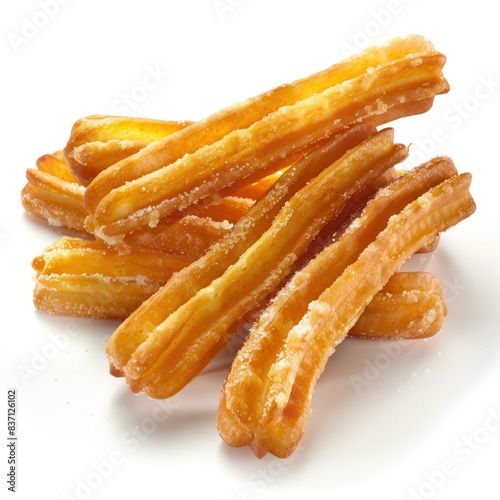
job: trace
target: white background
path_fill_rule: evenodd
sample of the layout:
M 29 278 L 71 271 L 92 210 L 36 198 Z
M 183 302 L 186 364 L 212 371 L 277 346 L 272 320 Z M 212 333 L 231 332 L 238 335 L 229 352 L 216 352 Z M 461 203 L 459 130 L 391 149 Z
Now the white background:
M 2 333 L 1 337 L 3 413 L 7 415 L 7 388 L 18 389 L 17 498 L 27 499 L 116 498 L 129 493 L 129 497 L 233 499 L 332 498 L 436 499 L 499 498 L 500 418 L 499 252 L 498 179 L 498 117 L 500 109 L 500 84 L 498 19 L 490 1 L 482 0 L 466 3 L 424 0 L 302 1 L 229 0 L 164 1 L 156 0 L 50 0 L 36 0 L 4 2 L 0 19 L 2 163 L 0 232 Z M 258 461 L 248 449 L 230 449 L 220 439 L 214 426 L 220 387 L 229 366 L 231 352 L 227 348 L 198 379 L 171 400 L 159 403 L 130 393 L 122 380 L 111 378 L 102 349 L 117 323 L 53 317 L 36 312 L 31 301 L 33 278 L 30 261 L 61 233 L 24 214 L 18 198 L 25 181 L 24 172 L 40 155 L 63 148 L 75 119 L 91 114 L 126 114 L 171 119 L 199 119 L 226 105 L 329 66 L 353 49 L 411 32 L 426 35 L 448 58 L 445 72 L 453 90 L 437 99 L 430 113 L 395 123 L 397 141 L 411 143 L 414 162 L 440 153 L 452 156 L 460 170 L 474 173 L 472 192 L 479 208 L 474 216 L 445 235 L 435 255 L 413 259 L 411 266 L 435 271 L 445 286 L 449 312 L 443 332 L 430 340 L 403 344 L 348 340 L 338 348 L 319 382 L 307 431 L 298 451 L 286 462 L 270 456 Z M 145 93 L 138 90 L 149 71 L 156 71 L 158 85 Z M 7 448 L 0 454 L 2 499 L 6 491 Z M 393 360 L 383 366 L 381 353 L 390 346 Z M 367 382 L 361 388 L 353 382 L 361 377 Z M 128 104 L 123 95 L 136 96 Z

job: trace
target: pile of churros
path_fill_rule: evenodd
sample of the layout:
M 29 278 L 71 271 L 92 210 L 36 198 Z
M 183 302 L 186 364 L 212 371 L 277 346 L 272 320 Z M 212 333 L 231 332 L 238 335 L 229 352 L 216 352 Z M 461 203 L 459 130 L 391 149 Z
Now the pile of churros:
M 106 343 L 111 374 L 124 378 L 131 390 L 156 398 L 171 397 L 192 381 L 243 326 L 250 326 L 246 340 L 235 356 L 221 392 L 217 424 L 222 439 L 231 446 L 249 445 L 258 458 L 268 453 L 285 458 L 295 450 L 305 431 L 316 382 L 337 345 L 348 336 L 385 339 L 430 337 L 440 331 L 447 312 L 442 287 L 434 275 L 424 272 L 400 272 L 400 266 L 416 252 L 435 250 L 440 234 L 475 212 L 475 203 L 469 191 L 471 174 L 459 173 L 449 157 L 436 157 L 408 171 L 397 167 L 408 157 L 408 146 L 394 142 L 394 131 L 384 124 L 430 110 L 435 97 L 450 89 L 442 71 L 446 58 L 425 38 L 413 35 L 374 47 L 327 69 L 231 106 L 195 123 L 94 115 L 76 121 L 64 150 L 42 156 L 27 174 L 28 182 L 20 196 L 25 210 L 55 226 L 70 228 L 74 232 L 57 240 L 32 261 L 36 276 L 34 304 L 46 313 L 124 320 Z

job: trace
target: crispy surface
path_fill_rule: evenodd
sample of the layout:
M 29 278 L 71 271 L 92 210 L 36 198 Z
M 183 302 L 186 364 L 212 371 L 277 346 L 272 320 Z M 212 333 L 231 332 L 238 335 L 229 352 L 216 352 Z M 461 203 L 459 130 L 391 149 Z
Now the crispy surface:
M 94 182 L 87 196 L 88 207 L 92 213 L 99 203 L 109 192 L 125 183 L 139 178 L 174 162 L 187 153 L 191 154 L 202 147 L 216 142 L 232 131 L 246 128 L 283 106 L 288 106 L 351 78 L 355 78 L 369 69 L 391 60 L 402 58 L 415 53 L 424 54 L 435 52 L 432 43 L 419 35 L 412 35 L 394 39 L 382 46 L 371 47 L 360 54 L 336 64 L 325 70 L 289 84 L 285 84 L 258 96 L 233 105 L 223 110 L 219 111 L 171 137 L 150 146 L 146 151 L 127 162 L 121 162 L 111 167 Z
M 38 309 L 53 314 L 71 315 L 98 318 L 122 318 L 129 314 L 141 303 L 158 290 L 173 273 L 189 264 L 190 259 L 183 256 L 144 251 L 134 251 L 124 254 L 100 242 L 64 237 L 45 249 L 43 254 L 34 259 L 32 265 L 37 275 L 33 301 Z
M 264 178 L 260 182 L 244 187 L 238 196 L 215 197 L 211 200 L 188 208 L 174 217 L 164 218 L 156 228 L 146 227 L 127 235 L 123 240 L 122 250 L 147 249 L 197 258 L 204 254 L 209 247 L 229 231 L 234 223 L 249 210 L 257 198 L 266 192 L 280 174 Z M 94 229 L 83 201 L 85 189 L 74 176 L 68 166 L 62 152 L 44 155 L 36 161 L 37 169 L 26 169 L 27 183 L 21 194 L 21 202 L 26 211 L 45 220 L 52 225 L 79 231 L 93 237 Z
M 349 331 L 350 336 L 367 338 L 390 339 L 412 339 L 427 338 L 436 334 L 441 330 L 447 311 L 443 289 L 441 285 L 435 276 L 426 272 L 398 272 L 393 275 L 381 291 L 377 293 L 365 309 L 355 324 Z
M 34 303 L 37 308 L 52 314 L 124 319 L 105 345 L 111 374 L 124 377 L 130 389 L 158 399 L 172 396 L 197 376 L 242 326 L 253 323 L 246 341 L 236 356 L 221 393 L 217 422 L 220 435 L 231 446 L 249 445 L 258 458 L 270 452 L 283 459 L 293 452 L 305 432 L 315 385 L 330 355 L 346 336 L 383 339 L 417 339 L 436 335 L 447 313 L 442 287 L 434 276 L 424 272 L 402 273 L 397 270 L 412 253 L 435 251 L 440 234 L 476 210 L 469 190 L 471 174 L 459 174 L 450 158 L 440 156 L 399 176 L 394 166 L 407 157 L 407 147 L 394 143 L 393 129 L 377 131 L 376 127 L 398 118 L 426 112 L 432 107 L 435 96 L 450 89 L 442 71 L 445 59 L 424 37 L 410 36 L 370 48 L 323 71 L 230 106 L 198 122 L 178 122 L 99 115 L 85 117 L 75 123 L 64 151 L 40 157 L 35 168 L 29 169 L 21 200 L 26 210 L 52 224 L 82 231 L 84 239 L 65 237 L 56 241 L 31 262 L 35 273 Z
M 190 121 L 166 121 L 143 118 L 137 118 L 103 115 L 91 115 L 77 121 L 72 128 L 70 137 L 64 151 L 64 156 L 71 170 L 81 184 L 86 185 L 96 177 L 99 173 L 121 160 L 136 153 L 149 144 L 162 139 L 192 124 Z
M 254 203 L 252 199 L 229 196 L 223 198 L 215 199 L 210 203 L 196 205 L 188 208 L 177 215 L 163 218 L 154 228 L 146 226 L 124 236 L 122 244 L 125 247 L 151 249 L 170 253 L 186 255 L 195 258 L 199 258 L 217 241 L 229 232 L 237 221 L 247 213 Z
M 83 203 L 84 188 L 75 182 L 68 180 L 68 176 L 63 167 L 64 163 L 53 155 L 46 155 L 39 161 L 44 169 L 26 169 L 27 183 L 21 193 L 21 202 L 26 211 L 49 222 L 53 226 L 63 226 L 77 231 L 86 232 L 85 225 L 85 218 L 89 215 Z
M 179 390 L 203 369 L 212 358 L 230 339 L 240 318 L 255 307 L 280 284 L 282 280 L 290 271 L 293 264 L 325 224 L 339 212 L 348 198 L 378 177 L 383 172 L 406 157 L 406 148 L 392 143 L 393 134 L 390 128 L 376 134 L 344 154 L 340 159 L 328 166 L 287 202 L 274 219 L 269 229 L 231 266 L 224 273 L 180 307 L 152 331 L 147 340 L 137 348 L 124 370 L 130 387 L 135 391 L 142 390 L 151 396 L 159 398 L 170 396 Z
M 135 351 L 149 336 L 152 331 L 199 291 L 209 285 L 212 281 L 221 276 L 228 267 L 234 264 L 243 253 L 271 226 L 272 220 L 289 199 L 302 188 L 324 168 L 325 164 L 336 160 L 353 147 L 374 134 L 377 129 L 368 125 L 359 125 L 341 134 L 324 147 L 309 155 L 288 170 L 276 183 L 235 225 L 232 231 L 215 244 L 198 260 L 172 277 L 162 289 L 147 301 L 116 330 L 107 343 L 106 350 L 113 374 L 121 373 Z
M 187 256 L 195 260 L 203 257 L 210 247 L 220 240 L 230 232 L 233 226 L 232 224 L 225 222 L 213 221 L 213 219 L 188 215 L 180 219 L 161 221 L 156 228 L 143 228 L 126 235 L 123 240 L 124 248 L 139 248 Z
M 310 303 L 307 311 L 297 324 L 291 327 L 273 359 L 263 378 L 246 373 L 244 381 L 252 377 L 255 384 L 262 384 L 261 395 L 251 403 L 252 418 L 241 433 L 242 424 L 228 409 L 227 389 L 223 391 L 218 420 L 219 429 L 223 438 L 234 445 L 250 444 L 257 457 L 269 452 L 281 457 L 287 457 L 295 449 L 305 430 L 315 384 L 331 354 L 348 333 L 368 304 L 407 258 L 438 234 L 470 215 L 475 209 L 475 205 L 469 193 L 470 174 L 461 174 L 446 180 L 407 205 L 400 213 L 390 218 L 387 225 L 361 253 L 356 261 L 345 269 L 342 273 L 317 299 Z
M 441 74 L 445 58 L 437 52 L 417 52 L 398 59 L 383 62 L 351 78 L 329 86 L 324 90 L 282 107 L 275 106 L 275 110 L 244 128 L 236 128 L 209 145 L 195 150 L 183 146 L 182 135 L 187 134 L 195 124 L 150 147 L 114 166 L 90 185 L 85 197 L 86 206 L 94 217 L 98 233 L 103 237 L 118 236 L 145 225 L 156 223 L 159 219 L 229 186 L 236 188 L 259 171 L 268 174 L 270 169 L 277 170 L 311 149 L 316 144 L 350 123 L 365 121 L 380 124 L 395 117 L 395 110 L 409 112 L 411 103 L 429 99 L 448 90 L 448 84 Z M 129 176 L 120 178 L 122 171 L 149 169 L 152 164 L 155 169 L 128 182 Z M 175 147 L 183 147 L 184 157 L 169 161 L 171 151 L 169 139 L 175 142 Z
M 36 273 L 34 301 L 37 308 L 52 314 L 69 315 L 96 318 L 125 319 L 147 299 L 163 286 L 171 275 L 189 264 L 191 260 L 183 256 L 147 251 L 138 251 L 122 254 L 100 242 L 88 241 L 70 237 L 63 237 L 46 248 L 42 254 L 33 260 L 32 266 Z M 351 330 L 350 335 L 375 338 L 417 338 L 434 334 L 439 330 L 443 315 L 438 313 L 443 309 L 439 282 L 429 273 L 400 273 L 376 296 L 358 322 L 357 327 Z M 435 319 L 429 326 L 429 319 L 433 313 Z
M 219 413 L 223 422 L 234 421 L 233 425 L 220 425 L 220 432 L 230 444 L 238 446 L 251 443 L 253 428 L 256 424 L 253 412 L 258 410 L 258 405 L 266 386 L 266 379 L 291 328 L 298 323 L 307 312 L 310 303 L 318 299 L 320 295 L 344 270 L 348 266 L 354 263 L 364 249 L 387 224 L 390 217 L 398 213 L 409 203 L 432 187 L 458 173 L 452 161 L 446 158 L 438 158 L 398 178 L 386 187 L 381 189 L 368 203 L 360 215 L 353 220 L 344 232 L 336 238 L 335 242 L 327 247 L 292 277 L 288 283 L 281 289 L 268 308 L 253 327 L 245 344 L 236 356 L 226 383 Z

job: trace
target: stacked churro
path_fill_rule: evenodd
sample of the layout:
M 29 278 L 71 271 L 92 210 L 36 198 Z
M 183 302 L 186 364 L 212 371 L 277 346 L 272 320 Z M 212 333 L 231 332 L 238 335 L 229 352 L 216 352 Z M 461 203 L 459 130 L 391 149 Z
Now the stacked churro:
M 177 122 L 93 115 L 77 122 L 63 151 L 39 158 L 36 169 L 29 169 L 21 200 L 27 211 L 52 223 L 81 232 L 83 237 L 63 237 L 32 261 L 36 273 L 35 306 L 49 313 L 124 319 L 105 346 L 112 375 L 124 377 L 130 389 L 159 399 L 174 395 L 196 377 L 245 323 L 252 323 L 247 339 L 235 357 L 222 391 L 217 422 L 220 435 L 231 446 L 249 445 L 258 458 L 269 452 L 282 458 L 291 454 L 304 434 L 315 385 L 335 347 L 348 335 L 371 338 L 426 338 L 439 332 L 447 312 L 442 287 L 434 276 L 425 272 L 399 273 L 400 266 L 415 252 L 435 250 L 440 234 L 475 212 L 469 189 L 471 174 L 459 174 L 451 158 L 439 157 L 409 171 L 397 172 L 396 168 L 408 155 L 408 147 L 394 142 L 393 128 L 379 128 L 390 121 L 430 110 L 435 96 L 449 91 L 442 70 L 446 58 L 421 36 L 409 36 L 372 48 L 316 74 L 226 108 L 198 122 Z

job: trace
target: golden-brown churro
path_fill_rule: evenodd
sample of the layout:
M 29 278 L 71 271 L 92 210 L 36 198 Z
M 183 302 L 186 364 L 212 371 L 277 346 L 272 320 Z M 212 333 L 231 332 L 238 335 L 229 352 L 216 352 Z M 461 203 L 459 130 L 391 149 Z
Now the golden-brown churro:
M 92 115 L 80 119 L 73 126 L 69 140 L 64 150 L 64 156 L 70 168 L 81 184 L 86 185 L 102 171 L 121 160 L 139 151 L 150 143 L 160 140 L 192 124 L 190 121 L 167 121 L 139 118 L 103 115 Z
M 425 338 L 435 335 L 441 330 L 447 311 L 443 289 L 436 277 L 432 274 L 425 272 L 398 272 L 393 275 L 381 291 L 377 293 L 365 309 L 356 323 L 349 331 L 349 336 L 383 339 L 416 339 Z
M 237 354 L 222 390 L 217 420 L 220 436 L 231 446 L 249 445 L 258 458 L 269 452 L 279 457 L 289 457 L 305 433 L 314 387 L 330 355 L 346 336 L 382 339 L 413 339 L 430 337 L 439 331 L 447 313 L 442 286 L 432 274 L 398 272 L 400 265 L 416 251 L 434 251 L 443 232 L 475 211 L 475 204 L 469 192 L 471 174 L 459 174 L 450 158 L 439 157 L 399 175 L 394 166 L 408 157 L 407 147 L 395 143 L 392 129 L 377 131 L 376 127 L 399 118 L 426 112 L 449 87 L 442 70 L 446 58 L 421 36 L 408 36 L 371 48 L 325 70 L 228 107 L 198 122 L 178 122 L 99 115 L 85 117 L 75 123 L 64 151 L 39 157 L 36 169 L 30 167 L 20 200 L 27 211 L 54 224 L 87 233 L 83 239 L 62 237 L 31 262 L 35 273 L 34 306 L 48 313 L 124 320 L 105 344 L 111 374 L 124 377 L 130 389 L 158 399 L 174 395 L 200 373 L 241 327 L 251 325 L 248 337 Z
M 227 268 L 234 264 L 238 259 L 270 226 L 274 217 L 289 199 L 321 171 L 325 165 L 338 159 L 350 149 L 374 134 L 377 129 L 368 125 L 358 125 L 341 134 L 324 147 L 312 153 L 292 167 L 276 181 L 275 185 L 235 224 L 233 229 L 210 248 L 205 255 L 186 268 L 174 275 L 161 290 L 147 301 L 116 330 L 107 343 L 106 350 L 113 374 L 121 374 L 134 352 L 149 336 L 152 331 L 200 290 L 208 286 L 215 279 L 221 276 Z
M 260 171 L 262 176 L 282 167 L 314 147 L 317 142 L 325 139 L 348 124 L 365 121 L 378 124 L 394 118 L 394 109 L 410 112 L 412 103 L 430 99 L 448 90 L 448 85 L 441 72 L 445 57 L 436 52 L 427 50 L 389 61 L 384 57 L 384 62 L 362 71 L 356 76 L 292 103 L 278 108 L 274 102 L 273 111 L 266 115 L 244 128 L 233 129 L 213 143 L 193 151 L 180 140 L 185 135 L 191 140 L 190 130 L 203 122 L 197 123 L 154 144 L 111 168 L 92 182 L 85 196 L 86 205 L 96 221 L 96 234 L 103 238 L 120 235 L 145 225 L 155 225 L 159 219 L 229 186 L 234 190 Z M 129 171 L 141 171 L 145 168 L 155 170 L 135 179 L 117 186 L 119 181 L 129 180 Z M 168 159 L 173 153 L 172 142 L 186 154 L 172 161 Z M 364 67 L 365 56 L 357 64 Z M 271 98 L 260 98 L 266 102 Z
M 355 262 L 361 252 L 377 235 L 387 223 L 390 217 L 399 211 L 408 203 L 442 181 L 456 174 L 456 170 L 451 160 L 444 158 L 438 158 L 400 177 L 387 187 L 380 190 L 367 205 L 359 217 L 355 218 L 345 232 L 333 244 L 326 248 L 291 278 L 289 282 L 282 288 L 269 307 L 261 316 L 250 332 L 249 338 L 235 359 L 224 390 L 224 398 L 220 409 L 221 433 L 231 437 L 226 439 L 233 445 L 250 444 L 251 426 L 255 424 L 252 414 L 265 388 L 266 377 L 282 346 L 290 329 L 306 314 L 309 303 L 317 299 L 320 295 L 343 271 L 346 267 Z M 232 426 L 227 423 L 233 421 Z
M 190 258 L 161 252 L 141 251 L 135 250 L 126 254 L 118 254 L 115 250 L 100 242 L 93 242 L 64 236 L 45 249 L 43 253 L 34 259 L 32 265 L 37 274 L 34 295 L 35 306 L 47 313 L 99 318 L 124 319 L 160 288 L 174 272 L 180 270 L 191 262 Z M 409 273 L 398 273 L 390 283 L 374 299 L 350 333 L 354 336 L 376 338 L 417 338 L 437 333 L 441 325 L 444 307 L 439 291 L 441 286 L 430 273 Z M 435 320 L 430 322 L 431 315 Z
M 62 159 L 55 155 L 45 155 L 37 161 L 38 169 L 26 169 L 26 175 L 28 182 L 23 189 L 21 195 L 21 202 L 26 211 L 49 222 L 53 226 L 63 226 L 77 231 L 86 232 L 85 225 L 85 218 L 89 215 L 83 203 L 84 188 L 75 182 Z
M 92 213 L 106 194 L 125 183 L 136 179 L 174 162 L 186 154 L 191 154 L 202 147 L 216 142 L 232 131 L 246 128 L 260 119 L 284 106 L 288 106 L 317 93 L 322 92 L 328 88 L 358 76 L 368 70 L 388 61 L 399 59 L 415 54 L 426 54 L 435 52 L 431 42 L 418 35 L 411 35 L 403 38 L 396 38 L 384 45 L 369 48 L 357 55 L 322 71 L 288 85 L 283 85 L 261 95 L 233 105 L 212 115 L 170 138 L 150 146 L 144 155 L 148 161 L 137 163 L 138 156 L 131 162 L 114 165 L 94 183 L 87 197 L 87 203 Z M 432 105 L 428 101 L 427 106 Z
M 401 145 L 393 145 L 393 129 L 385 129 L 350 150 L 339 159 L 320 173 L 290 199 L 277 215 L 268 230 L 221 276 L 196 294 L 153 330 L 147 340 L 137 348 L 124 370 L 130 387 L 135 391 L 143 391 L 153 397 L 162 398 L 174 394 L 199 373 L 210 360 L 229 340 L 243 315 L 250 311 L 278 286 L 290 271 L 293 264 L 324 225 L 338 213 L 350 197 L 374 180 L 382 173 L 406 157 L 406 148 Z
M 33 267 L 37 274 L 34 295 L 34 303 L 38 309 L 49 313 L 99 318 L 123 318 L 161 287 L 172 274 L 188 264 L 191 260 L 184 256 L 137 250 L 122 254 L 100 242 L 93 242 L 74 238 L 64 237 L 45 249 L 42 255 L 33 260 Z
M 438 234 L 467 217 L 475 210 L 475 204 L 469 192 L 471 174 L 461 174 L 446 180 L 407 205 L 400 213 L 391 217 L 387 225 L 361 253 L 356 261 L 345 269 L 340 276 L 313 301 L 309 305 L 306 313 L 295 325 L 290 327 L 283 342 L 279 347 L 267 369 L 260 376 L 254 373 L 244 358 L 243 349 L 239 363 L 238 378 L 234 372 L 233 383 L 226 384 L 221 401 L 218 420 L 219 429 L 224 440 L 235 446 L 250 444 L 256 456 L 262 456 L 268 451 L 280 457 L 286 457 L 296 448 L 305 430 L 315 384 L 329 357 L 357 320 L 367 305 L 407 258 Z M 259 389 L 255 397 L 247 399 L 249 419 L 243 420 L 232 412 L 234 384 L 236 380 L 248 383 Z M 245 405 L 238 402 L 237 407 L 241 409 Z

